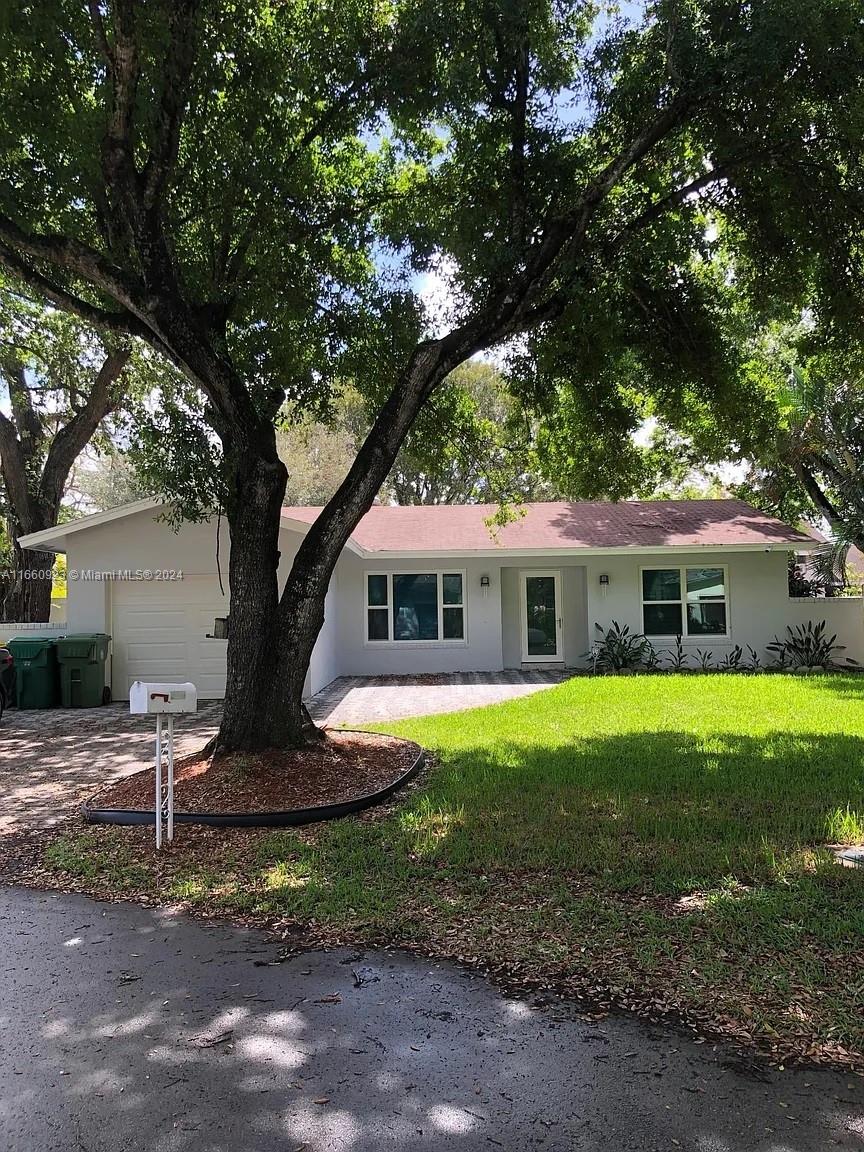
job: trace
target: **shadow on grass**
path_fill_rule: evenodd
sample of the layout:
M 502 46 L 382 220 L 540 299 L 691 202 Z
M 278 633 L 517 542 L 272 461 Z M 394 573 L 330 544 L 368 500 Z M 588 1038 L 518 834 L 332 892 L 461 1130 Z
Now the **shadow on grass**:
M 851 672 L 845 669 L 843 674 L 813 675 L 795 677 L 801 684 L 817 693 L 827 691 L 841 698 L 864 701 L 864 669 Z
M 796 852 L 831 841 L 833 831 L 842 825 L 847 838 L 864 840 L 864 740 L 859 736 L 775 731 L 753 738 L 726 731 L 700 736 L 682 731 L 652 731 L 575 739 L 570 744 L 516 743 L 469 747 L 448 753 L 422 795 L 409 803 L 398 818 L 404 831 L 415 838 L 414 850 L 462 867 L 552 867 L 605 875 L 616 887 L 644 880 L 664 888 L 714 884 L 730 874 L 744 881 L 775 879 Z
M 735 1020 L 762 1038 L 775 1035 L 863 1049 L 859 952 L 864 932 L 864 875 L 834 865 L 824 845 L 842 812 L 846 835 L 861 837 L 864 816 L 864 738 L 850 735 L 772 730 L 757 737 L 717 731 L 702 735 L 674 730 L 582 737 L 555 744 L 551 730 L 542 739 L 487 742 L 464 730 L 423 785 L 387 810 L 311 828 L 264 834 L 185 833 L 170 854 L 154 860 L 150 837 L 141 829 L 104 829 L 52 846 L 53 862 L 95 886 L 106 880 L 111 891 L 145 891 L 206 909 L 288 919 L 304 943 L 308 932 L 420 946 L 434 955 L 473 955 L 495 970 L 504 960 L 537 977 L 562 978 L 565 986 L 635 989 L 632 996 L 661 997 L 677 1009 Z M 752 1020 L 738 1006 L 752 1007 Z

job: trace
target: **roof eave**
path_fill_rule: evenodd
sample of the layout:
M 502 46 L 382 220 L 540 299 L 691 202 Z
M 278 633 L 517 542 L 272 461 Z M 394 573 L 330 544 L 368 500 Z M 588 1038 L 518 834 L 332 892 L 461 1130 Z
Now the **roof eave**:
M 695 552 L 714 552 L 737 553 L 752 552 L 781 553 L 811 551 L 816 547 L 812 542 L 790 540 L 736 544 L 705 543 L 640 545 L 624 545 L 612 547 L 594 547 L 580 546 L 566 547 L 514 548 L 503 546 L 485 548 L 372 550 L 359 548 L 357 553 L 366 559 L 433 559 L 437 557 L 516 558 L 640 555 L 663 553 L 674 554 L 691 554 Z
M 58 552 L 65 552 L 65 541 L 68 536 L 107 524 L 134 514 L 164 507 L 164 503 L 154 498 L 145 498 L 104 512 L 96 513 L 47 529 L 19 537 L 18 544 L 24 549 Z

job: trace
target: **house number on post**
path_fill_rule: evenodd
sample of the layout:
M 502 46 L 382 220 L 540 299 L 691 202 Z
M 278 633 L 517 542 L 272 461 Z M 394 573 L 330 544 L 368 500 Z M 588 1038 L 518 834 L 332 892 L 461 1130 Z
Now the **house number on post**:
M 180 713 L 193 713 L 197 711 L 197 689 L 193 683 L 172 684 L 140 682 L 136 681 L 130 689 L 130 714 L 154 714 L 156 718 L 155 783 L 154 800 L 155 830 L 156 849 L 161 849 L 163 836 L 163 822 L 166 827 L 167 840 L 172 842 L 174 830 L 174 715 Z M 163 764 L 166 770 L 165 781 L 163 785 Z

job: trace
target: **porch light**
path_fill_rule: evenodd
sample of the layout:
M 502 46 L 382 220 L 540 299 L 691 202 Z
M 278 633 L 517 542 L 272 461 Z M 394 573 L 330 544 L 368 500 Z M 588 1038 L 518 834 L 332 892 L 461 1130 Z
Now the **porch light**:
M 599 575 L 599 582 L 601 589 L 602 595 L 605 599 L 610 582 L 609 574 L 604 573 Z
M 228 639 L 229 617 L 221 618 L 216 617 L 214 621 L 214 629 L 211 634 L 207 634 L 206 638 L 224 640 Z
M 490 588 L 490 578 L 486 573 L 480 576 L 480 585 L 482 594 L 485 598 L 487 596 Z

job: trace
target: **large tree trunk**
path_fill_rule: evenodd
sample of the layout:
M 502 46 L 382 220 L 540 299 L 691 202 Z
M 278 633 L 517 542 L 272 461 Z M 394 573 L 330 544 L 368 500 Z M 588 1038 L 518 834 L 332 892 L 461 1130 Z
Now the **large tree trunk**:
M 15 551 L 18 570 L 16 582 L 11 596 L 7 597 L 6 619 L 18 622 L 45 623 L 50 621 L 51 601 L 53 581 L 52 569 L 56 558 L 53 553 L 30 550 L 19 550 L 16 545 Z
M 463 356 L 437 343 L 420 347 L 403 378 L 388 398 L 342 485 L 310 529 L 299 548 L 280 599 L 276 592 L 276 566 L 266 561 L 278 544 L 280 501 L 285 486 L 284 467 L 279 481 L 268 487 L 260 470 L 247 480 L 249 498 L 238 501 L 231 522 L 231 615 L 226 703 L 217 743 L 224 751 L 296 747 L 320 736 L 303 703 L 303 691 L 312 652 L 324 621 L 325 600 L 331 577 L 345 544 L 380 489 L 413 422 L 428 395 Z
M 231 496 L 227 514 L 231 545 L 229 568 L 230 612 L 227 664 L 227 687 L 223 717 L 217 742 L 223 750 L 248 750 L 297 745 L 304 738 L 296 717 L 286 716 L 274 700 L 274 686 L 277 680 L 279 639 L 278 600 L 279 536 L 282 500 L 287 480 L 287 471 L 273 450 L 272 454 L 242 453 L 232 473 Z
M 12 521 L 9 526 L 13 544 L 12 558 L 13 568 L 9 578 L 5 597 L 0 605 L 0 619 L 10 622 L 29 623 L 46 623 L 50 620 L 51 600 L 53 581 L 52 569 L 56 558 L 54 553 L 21 549 L 16 538 L 24 532 Z

